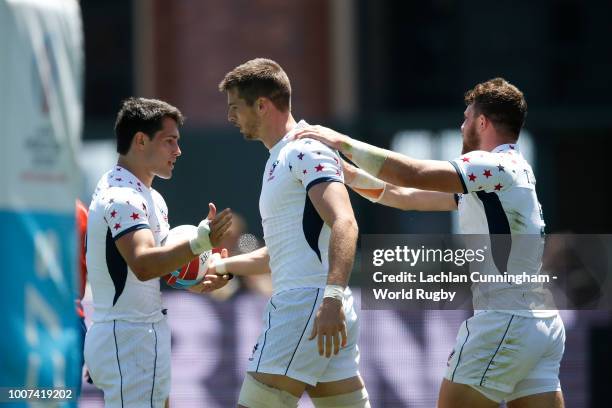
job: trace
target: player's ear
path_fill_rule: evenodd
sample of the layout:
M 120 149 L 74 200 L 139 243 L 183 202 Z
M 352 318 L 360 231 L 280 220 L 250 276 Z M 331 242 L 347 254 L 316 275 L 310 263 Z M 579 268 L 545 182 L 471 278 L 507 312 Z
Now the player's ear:
M 482 130 L 487 126 L 488 122 L 489 122 L 487 117 L 483 114 L 480 114 L 478 117 L 478 125 L 481 130 Z
M 134 139 L 134 143 L 138 149 L 143 149 L 147 141 L 147 137 L 144 132 L 139 131 L 135 134 Z
M 260 113 L 264 113 L 267 109 L 267 102 L 265 98 L 261 97 L 260 97 L 255 102 L 257 110 Z

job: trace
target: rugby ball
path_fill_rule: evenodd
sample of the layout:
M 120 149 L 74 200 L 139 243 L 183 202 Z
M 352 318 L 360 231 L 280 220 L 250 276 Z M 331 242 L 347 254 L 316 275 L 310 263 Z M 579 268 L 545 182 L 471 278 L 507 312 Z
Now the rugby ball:
M 208 258 L 212 255 L 212 251 L 207 251 L 193 258 L 189 263 L 162 277 L 163 280 L 170 286 L 177 289 L 186 289 L 202 281 L 206 275 Z M 197 235 L 197 227 L 192 225 L 182 225 L 173 228 L 169 231 L 168 235 L 162 243 L 162 245 L 165 245 L 187 239 L 191 239 Z

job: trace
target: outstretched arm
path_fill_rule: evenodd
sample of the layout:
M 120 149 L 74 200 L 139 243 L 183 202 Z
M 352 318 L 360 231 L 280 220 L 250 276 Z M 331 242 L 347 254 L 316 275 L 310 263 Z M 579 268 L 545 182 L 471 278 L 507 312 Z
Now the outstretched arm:
M 342 161 L 343 170 L 345 182 L 351 189 L 365 198 L 373 202 L 403 210 L 432 211 L 450 211 L 458 209 L 455 199 L 454 194 L 432 191 L 428 191 L 411 188 L 401 187 L 383 181 L 369 174 L 363 170 Z
M 268 247 L 263 247 L 249 253 L 238 255 L 223 259 L 218 259 L 212 262 L 208 270 L 208 274 L 214 274 L 223 275 L 230 273 L 234 275 L 243 276 L 270 273 Z
M 452 193 L 462 193 L 464 189 L 456 170 L 450 162 L 433 160 L 420 160 L 358 141 L 331 129 L 320 126 L 312 126 L 303 129 L 296 133 L 296 138 L 310 138 L 318 140 L 341 152 L 361 168 L 370 174 L 382 180 L 401 187 L 411 187 L 425 190 Z
M 394 185 L 388 184 L 383 196 L 379 202 L 384 205 L 404 210 L 429 211 L 453 211 L 457 209 L 457 204 L 453 193 L 445 193 L 434 191 L 429 191 L 410 188 L 400 187 Z
M 145 281 L 163 276 L 187 263 L 202 252 L 222 241 L 231 223 L 231 213 L 228 208 L 217 215 L 215 206 L 211 202 L 209 213 L 206 222 L 207 226 L 205 231 L 199 231 L 198 236 L 175 243 L 163 246 L 156 246 L 153 234 L 149 228 L 136 229 L 125 234 L 116 239 L 115 244 L 119 252 L 136 277 L 141 281 Z M 194 252 L 192 242 L 198 243 L 198 252 Z

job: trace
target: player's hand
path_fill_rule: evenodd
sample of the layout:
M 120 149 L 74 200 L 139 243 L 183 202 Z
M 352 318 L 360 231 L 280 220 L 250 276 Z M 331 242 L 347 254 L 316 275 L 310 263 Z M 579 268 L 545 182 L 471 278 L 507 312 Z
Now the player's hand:
M 226 285 L 229 280 L 231 279 L 230 274 L 220 275 L 215 274 L 214 271 L 211 271 L 210 265 L 212 265 L 216 259 L 228 257 L 228 253 L 227 249 L 222 249 L 221 254 L 214 253 L 207 262 L 207 273 L 204 278 L 201 282 L 187 289 L 194 293 L 205 293 L 213 291 L 221 288 Z
M 197 236 L 189 240 L 190 247 L 194 255 L 199 255 L 217 245 L 224 237 L 231 225 L 231 221 L 232 217 L 230 209 L 224 209 L 218 216 L 216 213 L 216 208 L 213 203 L 209 203 L 209 212 L 207 218 L 201 221 L 198 226 Z
M 319 354 L 328 358 L 333 354 L 338 354 L 340 347 L 346 347 L 347 341 L 346 319 L 343 310 L 342 303 L 340 300 L 332 298 L 324 298 L 317 312 L 312 331 L 309 340 L 313 340 L 317 336 Z
M 317 140 L 336 150 L 342 151 L 347 146 L 350 139 L 349 137 L 326 127 L 317 125 L 315 126 L 309 126 L 299 129 L 295 134 L 293 138 L 296 139 L 309 138 Z
M 218 269 L 219 263 L 219 259 L 226 258 L 228 257 L 228 251 L 224 247 L 221 251 L 221 257 L 212 257 L 208 260 L 207 267 L 207 274 L 213 274 L 221 276 L 229 275 L 229 279 L 233 278 L 233 274 L 225 270 L 225 266 L 221 271 Z
M 212 247 L 216 247 L 222 242 L 226 235 L 232 223 L 232 216 L 231 209 L 227 208 L 217 215 L 216 212 L 216 208 L 213 203 L 209 203 L 209 213 L 206 220 L 209 220 L 210 234 L 210 240 Z
M 188 291 L 201 294 L 214 291 L 221 288 L 226 285 L 229 280 L 229 276 L 227 275 L 219 276 L 221 275 L 206 275 L 204 279 L 199 283 L 188 288 Z

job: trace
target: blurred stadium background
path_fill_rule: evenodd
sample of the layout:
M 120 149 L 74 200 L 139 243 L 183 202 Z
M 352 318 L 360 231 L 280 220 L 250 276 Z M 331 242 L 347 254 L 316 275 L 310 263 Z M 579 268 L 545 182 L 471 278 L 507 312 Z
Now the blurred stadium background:
M 226 98 L 216 88 L 226 71 L 251 58 L 265 55 L 283 65 L 292 82 L 294 117 L 340 129 L 362 140 L 425 158 L 449 159 L 459 153 L 464 91 L 477 83 L 496 76 L 503 76 L 523 90 L 529 105 L 524 146 L 533 162 L 548 233 L 611 234 L 612 226 L 607 196 L 612 124 L 612 49 L 611 2 L 603 0 L 482 1 L 433 0 L 428 2 L 355 0 L 109 0 L 81 2 L 84 55 L 82 144 L 76 154 L 82 170 L 76 194 L 88 205 L 94 182 L 115 161 L 113 123 L 121 100 L 132 95 L 160 98 L 180 108 L 188 118 L 181 137 L 183 154 L 170 181 L 157 180 L 154 185 L 168 201 L 171 225 L 193 224 L 206 215 L 209 200 L 221 208 L 230 207 L 245 219 L 244 231 L 262 240 L 258 209 L 260 174 L 268 154 L 263 146 L 246 142 L 226 120 Z M 267 296 L 245 284 L 224 301 L 165 289 L 164 293 L 173 332 L 173 406 L 228 407 L 235 403 L 247 360 L 261 327 L 260 314 Z M 458 326 L 467 312 L 426 312 L 362 311 L 362 370 L 374 407 L 433 407 Z M 607 392 L 611 381 L 612 316 L 609 311 L 564 311 L 567 339 L 561 374 L 567 407 L 609 407 Z M 374 205 L 352 194 L 361 233 L 442 233 L 454 231 L 453 215 L 405 212 Z M 102 407 L 100 391 L 85 384 L 79 407 Z M 9 80 L 12 61 L 0 52 L 0 81 Z M 16 244 L 2 231 L 2 248 Z M 4 367 L 2 381 L 13 381 L 10 367 Z M 13 102 L 0 94 L 0 112 Z M 358 268 L 353 273 L 355 287 L 359 286 Z M 5 133 L 3 141 L 17 136 Z

